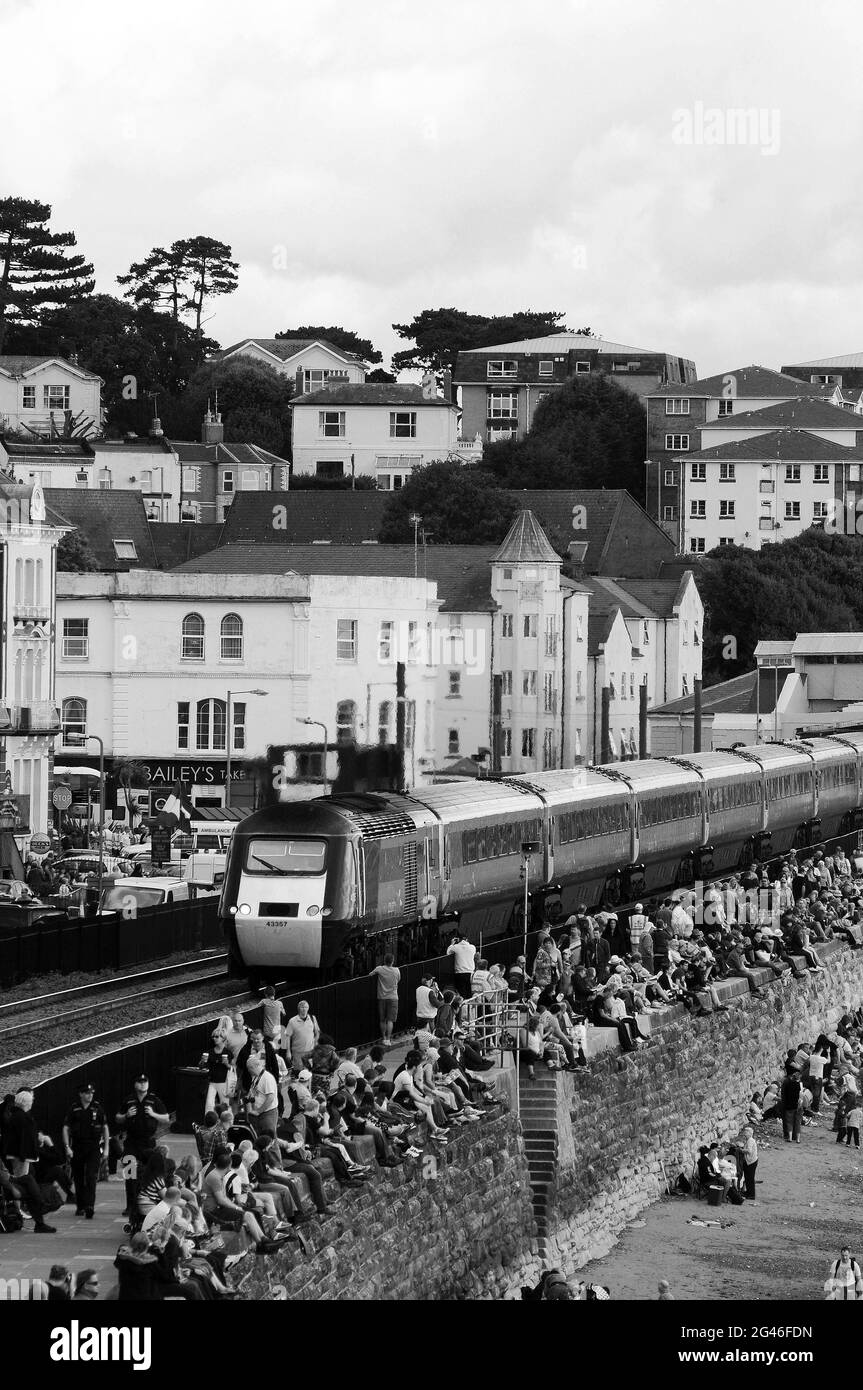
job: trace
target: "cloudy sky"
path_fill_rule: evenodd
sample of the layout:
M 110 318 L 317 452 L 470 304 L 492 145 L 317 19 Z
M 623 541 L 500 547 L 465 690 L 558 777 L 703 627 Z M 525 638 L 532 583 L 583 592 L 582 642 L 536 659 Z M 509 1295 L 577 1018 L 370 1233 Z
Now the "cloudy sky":
M 230 242 L 241 265 L 239 290 L 212 305 L 208 331 L 223 343 L 308 322 L 337 322 L 372 338 L 387 356 L 402 345 L 390 327 L 424 307 L 450 305 L 487 314 L 526 308 L 563 310 L 571 329 L 587 324 L 611 339 L 693 357 L 702 375 L 754 361 L 769 365 L 863 349 L 860 304 L 861 9 L 849 0 L 817 6 L 797 0 L 536 0 L 442 0 L 427 8 L 406 1 L 256 0 L 242 7 L 222 0 L 149 0 L 141 7 L 92 0 L 0 0 L 0 48 L 5 54 L 0 190 L 53 203 L 55 229 L 74 229 L 103 289 L 153 246 L 200 233 Z M 741 145 L 733 110 L 758 113 Z

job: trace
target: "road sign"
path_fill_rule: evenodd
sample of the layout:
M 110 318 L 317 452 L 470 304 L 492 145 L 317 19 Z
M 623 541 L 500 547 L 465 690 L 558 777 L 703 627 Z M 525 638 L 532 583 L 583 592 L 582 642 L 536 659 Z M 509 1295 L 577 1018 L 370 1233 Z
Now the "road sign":
M 50 839 L 47 835 L 35 834 L 31 836 L 29 848 L 32 853 L 40 855 L 48 853 L 51 848 L 51 843 Z
M 65 785 L 58 785 L 54 790 L 52 794 L 52 802 L 54 807 L 58 810 L 63 811 L 68 810 L 72 803 L 72 789 Z

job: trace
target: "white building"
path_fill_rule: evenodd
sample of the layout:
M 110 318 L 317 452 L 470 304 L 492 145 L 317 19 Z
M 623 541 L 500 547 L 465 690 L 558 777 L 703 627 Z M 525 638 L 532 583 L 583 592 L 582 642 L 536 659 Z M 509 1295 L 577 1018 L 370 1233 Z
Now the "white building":
M 366 364 L 356 355 L 346 352 L 325 340 L 301 339 L 247 338 L 215 354 L 212 360 L 222 362 L 246 358 L 270 367 L 281 375 L 296 380 L 298 392 L 308 392 L 339 384 L 363 384 L 366 379 Z
M 415 466 L 451 457 L 467 460 L 481 455 L 481 444 L 458 439 L 459 409 L 453 401 L 438 395 L 430 375 L 423 386 L 375 384 L 334 386 L 297 396 L 291 403 L 293 425 L 292 448 L 294 472 L 333 479 L 352 475 L 374 477 L 382 491 L 401 487 Z
M 77 438 L 88 438 L 98 435 L 102 430 L 101 377 L 61 358 L 0 355 L 0 433 L 17 433 L 37 437 L 73 434 Z

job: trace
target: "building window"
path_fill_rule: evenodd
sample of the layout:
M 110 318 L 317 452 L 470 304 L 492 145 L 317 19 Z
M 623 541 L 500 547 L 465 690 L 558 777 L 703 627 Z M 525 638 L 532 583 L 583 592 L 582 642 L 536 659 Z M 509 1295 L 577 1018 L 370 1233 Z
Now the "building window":
M 336 741 L 339 746 L 355 742 L 356 732 L 356 703 L 351 700 L 338 702 L 336 718 Z
M 735 515 L 735 504 L 734 500 L 724 499 L 720 499 L 720 518 L 733 518 Z
M 112 475 L 110 469 L 104 467 L 100 469 L 98 480 L 100 490 L 110 490 L 112 486 Z
M 663 521 L 671 521 L 676 520 L 677 514 L 677 510 L 675 506 L 663 506 Z
M 36 406 L 36 390 L 35 386 L 31 385 L 23 387 L 23 409 L 30 409 L 35 410 Z
M 487 419 L 518 417 L 518 393 L 514 391 L 489 391 L 487 395 Z
M 116 558 L 120 560 L 137 560 L 137 552 L 135 543 L 129 539 L 118 539 L 113 541 L 113 547 Z
M 448 734 L 448 755 L 459 755 L 459 733 L 457 729 L 449 729 Z
M 580 669 L 576 671 L 576 699 L 583 699 L 583 674 Z
M 198 701 L 196 713 L 196 749 L 200 751 L 224 751 L 226 747 L 226 702 L 218 699 Z
M 814 483 L 829 483 L 830 479 L 829 465 L 823 464 L 814 464 Z
M 448 692 L 449 698 L 460 698 L 461 694 L 461 673 L 458 671 L 450 671 L 448 679 L 449 684 L 449 688 Z
M 701 553 L 705 551 L 705 537 L 690 537 L 690 546 L 689 548 L 691 553 Z
M 557 619 L 556 615 L 551 615 L 546 617 L 545 626 L 545 655 L 552 658 L 556 657 L 557 653 L 558 636 L 557 631 Z
M 583 642 L 584 638 L 584 627 L 583 616 L 579 614 L 580 615 L 576 615 L 576 642 Z
M 688 415 L 690 412 L 690 402 L 688 398 L 668 398 L 666 401 L 666 415 Z
M 419 625 L 418 621 L 409 621 L 408 626 L 408 646 L 407 659 L 409 663 L 414 664 L 419 663 L 422 658 Z
M 635 682 L 634 673 L 630 673 L 629 682 L 630 689 L 629 694 L 630 700 L 635 700 Z
M 189 614 L 183 619 L 181 633 L 181 658 L 185 660 L 204 660 L 205 654 L 205 630 L 203 617 L 195 613 Z
M 801 468 L 799 464 L 787 464 L 785 467 L 785 479 L 786 483 L 799 483 L 801 480 Z
M 588 374 L 591 370 L 591 366 L 589 361 L 577 360 L 575 366 L 576 374 Z
M 86 735 L 86 722 L 87 704 L 85 700 L 77 698 L 71 698 L 63 700 L 61 713 L 62 735 L 64 745 L 71 745 L 77 742 L 77 735 Z
M 181 750 L 188 750 L 189 746 L 190 706 L 190 702 L 178 702 L 177 711 L 177 747 Z
M 231 494 L 234 490 L 234 475 L 233 470 L 225 469 L 222 475 L 222 492 L 226 494 Z
M 771 480 L 762 480 L 759 484 L 759 492 L 762 494 L 773 494 L 774 490 L 774 482 Z
M 50 411 L 57 410 L 68 410 L 70 405 L 70 389 L 69 385 L 61 386 L 45 385 L 43 389 L 43 408 Z
M 720 537 L 718 543 L 720 547 L 734 544 L 734 541 L 732 537 Z
M 666 434 L 665 439 L 665 448 L 670 450 L 689 451 L 689 434 Z
M 513 378 L 517 376 L 518 372 L 518 363 L 514 360 L 502 359 L 492 359 L 487 361 L 487 378 Z
M 511 728 L 505 727 L 501 729 L 501 742 L 502 746 L 501 751 L 503 757 L 512 757 L 512 732 Z
M 795 502 L 785 501 L 785 520 L 796 520 L 800 519 L 801 513 L 801 506 L 800 502 Z
M 89 655 L 89 618 L 63 618 L 63 659 L 87 660 Z
M 501 673 L 502 685 L 502 696 L 512 696 L 512 671 L 504 671 Z
M 556 765 L 555 748 L 555 737 L 553 729 L 545 729 L 543 737 L 543 768 L 547 770 L 552 768 Z
M 721 482 L 735 482 L 735 465 L 732 463 L 720 463 L 720 472 L 719 476 Z
M 380 663 L 389 663 L 393 658 L 393 648 L 394 622 L 390 620 L 384 620 L 380 622 L 378 645 L 378 658 Z
M 521 745 L 523 758 L 533 758 L 535 755 L 535 728 L 526 728 L 522 730 L 522 738 Z
M 582 748 L 581 731 L 577 728 L 575 731 L 575 742 L 574 753 L 576 757 L 582 757 Z
M 706 481 L 706 463 L 691 463 L 690 479 L 694 482 L 701 481 Z
M 231 707 L 232 719 L 232 737 L 234 750 L 244 750 L 246 745 L 245 721 L 246 711 L 246 706 L 244 702 L 233 702 Z
M 692 499 L 690 505 L 690 518 L 701 519 L 706 518 L 706 500 Z
M 335 480 L 344 477 L 344 461 L 340 460 L 324 460 L 316 462 L 315 475 L 324 480 Z
M 405 705 L 405 748 L 413 748 L 415 740 L 416 714 L 416 700 L 408 700 Z
M 682 677 L 682 696 L 689 696 L 689 685 L 688 676 L 684 674 Z
M 548 714 L 555 714 L 557 711 L 557 702 L 556 693 L 555 676 L 553 672 L 546 672 L 544 675 L 544 712 Z
M 513 615 L 505 613 L 502 616 L 502 638 L 513 638 Z
M 378 716 L 378 743 L 385 746 L 390 740 L 390 735 L 392 716 L 392 701 L 384 701 L 379 703 Z
M 824 502 L 815 502 L 813 505 L 813 520 L 820 521 L 827 519 L 829 513 L 828 504 Z
M 355 661 L 357 657 L 357 620 L 345 619 L 337 619 L 337 641 L 336 660 L 341 661 Z
M 616 685 L 614 673 L 610 671 L 608 678 L 609 691 L 611 700 L 616 700 Z
M 718 417 L 729 416 L 733 414 L 733 399 L 726 399 L 724 398 L 719 400 L 718 405 Z
M 417 431 L 417 411 L 397 411 L 390 413 L 390 438 L 415 438 Z
M 319 436 L 325 438 L 343 438 L 345 434 L 345 411 L 327 411 L 321 410 L 319 414 Z
M 648 621 L 642 621 L 642 645 L 646 646 L 650 644 L 650 630 Z
M 670 487 L 676 485 L 676 479 L 675 472 L 672 470 L 668 469 L 664 471 L 664 479 L 663 477 L 664 486 Z
M 523 614 L 523 636 L 526 638 L 536 638 L 538 634 L 538 614 Z
M 537 673 L 533 670 L 527 670 L 523 672 L 522 687 L 522 692 L 523 696 L 535 696 L 537 691 Z
M 261 486 L 262 480 L 261 475 L 255 470 L 243 470 L 241 477 L 241 490 L 249 491 L 268 490 Z
M 554 364 L 553 360 L 545 360 L 541 359 L 539 363 L 539 375 L 542 377 L 552 376 L 554 372 Z
M 222 618 L 220 635 L 221 643 L 221 660 L 226 661 L 241 661 L 243 657 L 243 623 L 239 615 L 231 613 Z
M 198 491 L 199 487 L 199 470 L 195 467 L 184 467 L 182 470 L 182 488 L 184 493 L 190 493 Z

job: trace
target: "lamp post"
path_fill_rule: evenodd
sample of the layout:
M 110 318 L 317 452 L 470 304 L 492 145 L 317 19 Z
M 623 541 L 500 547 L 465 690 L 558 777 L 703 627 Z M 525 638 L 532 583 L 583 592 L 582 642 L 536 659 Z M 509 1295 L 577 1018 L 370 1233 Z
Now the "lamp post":
M 539 852 L 540 846 L 538 841 L 525 841 L 520 844 L 523 863 L 522 871 L 524 879 L 524 930 L 523 953 L 527 956 L 528 921 L 529 901 L 529 878 L 531 857 L 533 853 Z
M 88 741 L 96 741 L 99 746 L 99 783 L 100 789 L 98 845 L 97 912 L 101 912 L 101 901 L 103 870 L 104 836 L 105 802 L 104 747 L 103 739 L 98 735 L 79 733 L 69 733 L 66 741 L 79 746 L 86 745 Z
M 323 730 L 322 782 L 323 782 L 323 793 L 326 797 L 328 793 L 328 783 L 326 766 L 326 762 L 328 739 L 327 727 L 322 721 L 318 721 L 308 717 L 298 717 L 297 722 L 301 723 L 305 725 L 318 727 Z
M 229 809 L 231 805 L 231 755 L 232 733 L 232 712 L 231 703 L 234 695 L 252 695 L 261 697 L 266 696 L 269 692 L 259 689 L 238 691 L 227 691 L 226 708 L 226 773 L 225 796 L 225 808 Z

